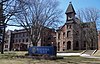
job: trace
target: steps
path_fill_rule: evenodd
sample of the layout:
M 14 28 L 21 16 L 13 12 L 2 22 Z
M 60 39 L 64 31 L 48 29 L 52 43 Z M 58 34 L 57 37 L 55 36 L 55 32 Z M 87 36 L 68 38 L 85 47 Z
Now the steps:
M 100 50 L 96 50 L 98 51 L 93 55 L 96 56 L 100 57 Z
M 97 50 L 87 50 L 83 53 L 81 54 L 84 54 L 93 55 L 96 51 Z

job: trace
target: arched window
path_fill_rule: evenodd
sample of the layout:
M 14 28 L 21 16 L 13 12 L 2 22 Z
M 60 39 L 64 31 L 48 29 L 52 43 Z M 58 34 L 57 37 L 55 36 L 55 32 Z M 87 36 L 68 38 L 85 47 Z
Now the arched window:
M 71 41 L 68 41 L 67 44 L 67 50 L 71 49 Z
M 83 46 L 86 47 L 86 42 L 85 40 Z
M 63 38 L 65 38 L 65 32 L 63 32 Z
M 21 41 L 24 42 L 24 39 Z
M 67 33 L 67 37 L 71 37 L 71 31 L 68 31 Z
M 65 40 L 63 43 L 63 51 L 65 51 Z
M 58 39 L 60 39 L 60 33 L 58 33 Z
M 63 46 L 65 46 L 65 40 L 63 43 Z
M 58 52 L 60 49 L 60 42 L 58 42 Z
M 27 37 L 26 42 L 28 42 L 28 38 Z

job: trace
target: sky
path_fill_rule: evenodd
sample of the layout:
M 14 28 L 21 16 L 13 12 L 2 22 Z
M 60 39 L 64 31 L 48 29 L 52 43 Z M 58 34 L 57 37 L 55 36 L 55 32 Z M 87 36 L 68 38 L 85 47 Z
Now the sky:
M 66 21 L 66 17 L 65 12 L 69 4 L 69 2 L 71 2 L 76 12 L 81 9 L 90 8 L 95 8 L 100 10 L 100 0 L 59 0 L 60 4 L 59 8 L 60 7 L 61 10 L 62 8 L 63 12 L 63 21 L 65 22 Z M 96 22 L 98 23 L 97 28 L 99 31 L 100 29 L 100 25 L 99 27 L 100 23 L 100 20 Z
M 65 12 L 69 4 L 69 2 L 72 2 L 72 4 L 75 10 L 76 11 L 80 9 L 87 8 L 95 8 L 100 9 L 100 0 L 58 0 L 60 4 L 59 7 L 59 8 L 63 10 L 63 19 L 61 20 L 65 21 L 61 24 L 63 25 L 64 24 L 66 19 Z M 18 29 L 20 28 L 12 27 L 7 27 L 7 31 L 9 29 L 15 30 L 13 29 Z
M 63 15 L 65 15 L 65 12 L 69 4 L 69 2 L 72 2 L 72 4 L 76 12 L 77 12 L 77 10 L 85 8 L 95 8 L 100 9 L 100 0 L 59 0 L 60 4 L 60 9 L 64 10 L 63 11 Z M 64 20 L 66 19 L 65 17 Z
M 91 8 L 96 8 L 100 9 L 100 5 L 98 4 L 100 4 L 100 0 L 59 0 L 60 4 L 60 7 L 64 10 L 66 10 L 67 6 L 68 8 L 69 2 L 72 2 L 73 5 L 75 10 L 82 8 L 93 7 Z

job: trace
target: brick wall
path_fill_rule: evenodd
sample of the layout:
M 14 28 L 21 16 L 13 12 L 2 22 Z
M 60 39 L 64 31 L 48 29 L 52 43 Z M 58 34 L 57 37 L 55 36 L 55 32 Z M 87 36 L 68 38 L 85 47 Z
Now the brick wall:
M 98 33 L 98 48 L 100 51 L 100 30 Z

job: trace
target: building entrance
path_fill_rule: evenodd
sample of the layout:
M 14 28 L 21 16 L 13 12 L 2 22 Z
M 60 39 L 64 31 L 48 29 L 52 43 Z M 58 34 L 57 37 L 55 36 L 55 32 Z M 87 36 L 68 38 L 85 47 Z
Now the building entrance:
M 67 44 L 67 50 L 71 49 L 71 41 L 68 41 Z

